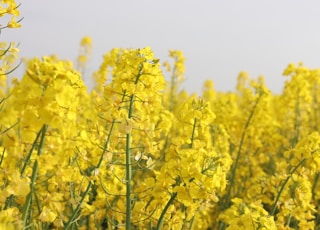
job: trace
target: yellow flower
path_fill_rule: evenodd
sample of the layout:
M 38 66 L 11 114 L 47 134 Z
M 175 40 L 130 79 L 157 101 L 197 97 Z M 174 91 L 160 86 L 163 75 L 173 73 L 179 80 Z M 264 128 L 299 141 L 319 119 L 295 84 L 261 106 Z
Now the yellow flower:
M 21 229 L 21 224 L 20 217 L 21 219 L 21 214 L 18 209 L 19 208 L 13 207 L 5 210 L 1 210 L 0 213 L 0 230 L 10 230 Z
M 182 52 L 183 51 L 177 50 L 170 50 L 169 52 L 169 56 L 173 58 L 175 62 L 174 65 L 174 72 L 173 74 L 178 80 L 180 82 L 182 81 L 184 77 L 183 77 L 185 70 L 184 61 L 185 63 L 185 58 Z
M 82 38 L 80 44 L 80 49 L 79 54 L 77 60 L 77 70 L 83 74 L 84 74 L 85 68 L 87 63 L 90 58 L 92 50 L 92 45 L 93 47 L 92 39 L 88 36 L 86 36 Z
M 258 202 L 247 204 L 238 198 L 232 199 L 233 205 L 223 213 L 221 213 L 220 218 L 229 226 L 225 229 L 252 229 L 252 230 L 260 228 L 270 230 L 276 230 L 277 228 L 274 219 L 268 215 L 268 212 L 263 209 L 262 204 Z
M 50 223 L 54 222 L 54 221 L 57 217 L 58 216 L 57 213 L 48 207 L 46 206 L 45 205 L 42 209 L 42 210 L 39 216 L 39 220 L 43 222 L 50 222 Z
M 92 39 L 88 36 L 84 36 L 86 37 L 83 37 L 80 44 L 82 45 L 80 46 L 87 47 L 85 46 L 91 47 L 92 45 Z
M 21 24 L 17 22 L 15 17 L 12 17 L 10 21 L 8 22 L 7 27 L 10 28 L 20 28 L 21 26 Z

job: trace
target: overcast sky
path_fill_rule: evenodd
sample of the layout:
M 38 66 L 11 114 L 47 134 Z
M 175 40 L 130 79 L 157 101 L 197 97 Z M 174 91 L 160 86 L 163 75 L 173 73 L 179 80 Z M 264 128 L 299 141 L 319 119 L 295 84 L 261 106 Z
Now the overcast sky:
M 3 31 L 1 35 L 2 40 L 20 42 L 21 57 L 30 57 L 56 54 L 60 57 L 75 60 L 78 53 L 80 40 L 83 36 L 88 35 L 92 37 L 94 46 L 92 58 L 88 68 L 88 72 L 96 71 L 102 60 L 102 55 L 113 48 L 141 48 L 149 45 L 161 60 L 167 60 L 168 49 L 178 49 L 183 51 L 186 58 L 186 79 L 183 87 L 192 92 L 200 92 L 205 79 L 212 79 L 217 90 L 221 91 L 234 90 L 238 73 L 243 70 L 248 72 L 253 79 L 261 75 L 265 76 L 268 87 L 275 92 L 280 92 L 285 78 L 281 76 L 283 71 L 290 62 L 304 62 L 306 66 L 313 68 L 320 67 L 320 0 L 303 1 L 299 0 L 270 0 L 266 1 L 252 0 L 163 0 L 159 1 L 147 0 L 94 0 L 90 1 L 80 0 L 34 0 L 22 1 L 16 0 L 23 3 L 20 8 L 21 14 L 24 18 L 21 29 Z

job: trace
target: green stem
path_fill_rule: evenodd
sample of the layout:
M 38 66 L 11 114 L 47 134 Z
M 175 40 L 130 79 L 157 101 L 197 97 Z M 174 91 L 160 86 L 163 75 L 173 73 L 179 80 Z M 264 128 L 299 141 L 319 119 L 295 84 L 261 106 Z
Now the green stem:
M 5 152 L 5 148 L 3 148 L 3 149 L 0 161 L 0 167 L 4 158 Z
M 314 181 L 312 188 L 312 195 L 313 199 L 315 195 L 315 190 L 317 186 L 317 184 L 319 180 L 319 177 L 320 175 L 318 171 L 315 176 Z
M 289 180 L 292 176 L 295 171 L 307 160 L 305 159 L 304 159 L 300 161 L 298 165 L 296 165 L 290 173 L 290 174 L 286 179 L 282 185 L 273 205 L 272 211 L 271 211 L 270 215 L 272 216 L 274 215 L 276 210 L 277 204 L 284 189 Z
M 38 169 L 38 163 L 39 162 L 35 161 L 33 168 L 32 174 L 30 187 L 30 191 L 28 195 L 27 196 L 25 204 L 24 203 L 22 218 L 23 222 L 23 226 L 26 227 L 28 223 L 28 221 L 27 219 L 29 215 L 32 198 L 32 195 L 34 191 L 34 187 L 37 175 Z M 30 223 L 30 220 L 29 221 Z
M 292 217 L 292 212 L 290 212 L 287 222 L 285 225 L 286 226 L 290 226 L 291 221 Z
M 66 224 L 64 228 L 64 230 L 65 230 L 69 229 L 72 224 L 73 224 L 75 219 L 81 208 L 81 206 L 85 198 L 89 192 L 92 186 L 93 185 L 91 181 L 90 180 L 86 190 L 83 195 L 75 210 L 73 211 L 72 215 L 69 220 Z
M 5 205 L 3 209 L 5 210 L 9 208 L 11 205 L 14 199 L 14 195 L 11 194 L 7 199 L 5 203 Z
M 195 216 L 193 216 L 191 220 L 190 227 L 189 229 L 192 230 L 194 222 L 195 222 Z
M 126 229 L 129 230 L 131 226 L 131 161 L 130 156 L 131 158 L 130 149 L 131 134 L 127 134 L 126 143 Z
M 29 212 L 29 211 L 31 204 L 32 197 L 32 193 L 31 192 L 27 195 L 26 200 L 26 201 L 23 207 L 22 219 L 23 223 L 23 229 L 25 229 L 28 224 L 27 219 Z
M 197 118 L 194 118 L 193 128 L 191 138 L 190 148 L 194 147 L 193 146 L 195 131 L 197 122 Z
M 115 122 L 116 122 L 116 118 L 115 120 L 114 118 L 111 124 L 110 130 L 106 141 L 104 146 L 103 151 L 101 155 L 98 163 L 96 167 L 96 168 L 100 168 L 101 164 L 102 164 L 104 155 L 109 145 L 111 138 L 111 134 L 113 130 Z
M 42 127 L 37 134 L 37 135 L 28 154 L 25 161 L 24 165 L 21 170 L 20 174 L 21 174 L 22 177 L 25 171 L 27 166 L 29 165 L 30 161 L 33 151 L 36 147 L 38 141 L 40 137 L 42 132 L 43 132 L 43 127 Z
M 19 119 L 17 122 L 4 130 L 0 132 L 0 134 L 4 134 L 5 133 L 9 130 L 16 126 L 20 121 Z M 0 106 L 2 102 L 3 101 L 7 98 L 4 99 L 0 101 Z
M 36 189 L 34 188 L 33 192 L 34 194 L 36 204 L 38 211 L 38 213 L 41 213 L 42 207 L 39 199 L 37 193 Z
M 93 184 L 90 180 L 89 183 L 86 189 L 86 190 L 82 196 L 81 200 L 77 207 L 73 211 L 71 216 L 65 226 L 64 229 L 67 229 L 73 224 L 74 220 L 79 212 L 81 208 L 81 205 L 85 198 L 89 192 Z M 109 145 L 111 140 L 111 136 L 114 126 L 115 122 L 116 124 L 116 119 L 114 119 L 111 124 L 107 139 L 104 145 L 103 151 L 97 164 L 95 168 L 99 168 L 101 165 L 103 161 L 103 157 Z M 71 185 L 70 190 L 71 197 L 75 198 L 74 192 L 72 187 Z M 122 103 L 125 97 L 125 95 L 124 93 L 122 100 Z
M 73 212 L 71 216 L 64 229 L 68 229 L 72 224 L 73 223 L 76 216 L 80 210 L 81 209 L 81 205 L 83 201 L 89 192 L 93 184 L 92 184 L 90 180 L 89 183 L 84 194 L 83 195 L 80 202 L 76 208 L 76 209 L 72 210 Z M 110 143 L 111 137 L 111 135 L 116 121 L 115 118 L 112 122 L 108 135 L 107 139 L 104 145 L 103 151 L 97 164 L 95 168 L 99 168 L 101 165 L 103 161 L 103 157 Z M 75 197 L 73 185 L 74 184 L 70 184 L 70 193 L 72 198 L 76 198 Z M 73 207 L 71 208 L 73 209 Z
M 19 68 L 19 66 L 23 63 L 21 62 L 20 61 L 18 65 L 17 65 L 12 69 L 5 73 L 1 74 L 0 75 L 0 76 L 5 75 L 7 75 L 13 72 L 17 69 Z
M 157 225 L 156 230 L 161 230 L 162 228 L 163 223 L 165 215 L 168 209 L 173 202 L 177 195 L 177 192 L 176 192 L 172 194 L 170 200 L 168 201 L 161 214 Z
M 42 133 L 38 149 L 38 153 L 37 153 L 39 157 L 42 153 L 44 144 L 44 141 L 47 129 L 48 129 L 48 125 L 44 125 L 42 128 L 42 132 L 40 133 Z
M 131 196 L 132 190 L 131 185 L 132 175 L 131 154 L 131 132 L 130 132 L 126 134 L 126 145 L 125 150 L 126 154 L 125 158 L 126 176 L 125 184 L 126 182 L 126 230 L 130 230 L 131 226 L 131 218 L 132 212 L 131 214 L 132 209 L 131 204 L 132 201 Z M 128 114 L 128 119 L 131 119 L 133 116 L 133 107 L 135 99 L 135 94 L 130 95 L 130 100 Z M 134 83 L 135 85 L 138 84 L 139 80 L 142 75 L 142 73 L 143 65 L 141 64 L 140 68 L 139 66 L 139 71 Z
M 126 168 L 126 229 L 129 230 L 131 227 L 131 181 L 132 177 L 131 158 L 131 133 L 127 133 L 126 136 L 126 164 L 125 162 Z M 128 117 L 130 120 L 132 117 L 133 111 L 134 97 L 135 97 L 133 93 L 131 96 L 129 108 Z
M 12 43 L 10 42 L 7 48 L 5 50 L 4 49 L 0 55 L 0 57 L 2 57 L 6 55 L 12 47 Z M 1 13 L 0 16 L 2 15 Z
M 256 102 L 253 107 L 247 121 L 246 122 L 240 141 L 239 148 L 237 153 L 236 160 L 231 172 L 230 184 L 228 187 L 227 194 L 225 200 L 225 204 L 224 202 L 223 208 L 225 208 L 224 206 L 228 204 L 231 196 L 231 190 L 234 185 L 235 181 L 236 171 L 238 167 L 239 161 L 241 154 L 243 143 L 244 143 L 245 135 L 253 117 L 255 111 L 260 100 L 262 96 L 262 92 L 257 99 Z
M 93 184 L 90 180 L 89 183 L 86 189 L 86 190 L 82 196 L 81 200 L 76 209 L 74 209 L 72 214 L 64 229 L 68 229 L 71 226 L 75 219 L 81 208 L 81 204 L 82 204 L 85 198 L 89 192 Z M 115 118 L 112 122 L 107 139 L 105 143 L 103 151 L 101 155 L 98 163 L 96 167 L 97 168 L 99 168 L 101 165 L 103 160 L 103 156 L 106 150 L 109 145 L 111 138 L 111 136 L 115 122 Z M 73 184 L 71 184 L 70 187 L 70 193 L 72 198 L 76 198 L 75 197 L 73 189 Z
M 222 230 L 226 229 L 227 226 L 226 223 L 225 223 L 221 221 L 219 221 L 217 230 Z
M 73 182 L 70 182 L 69 184 L 70 198 L 75 200 L 76 198 L 75 197 L 74 186 Z M 72 203 L 70 205 L 72 212 L 74 212 L 74 209 Z
M 39 167 L 37 159 L 33 166 L 32 174 L 31 178 L 30 191 L 28 195 L 27 196 L 26 201 L 23 208 L 23 213 L 22 217 L 23 221 L 23 226 L 25 227 L 30 221 L 31 223 L 31 219 L 29 220 L 26 218 L 32 218 L 32 216 L 28 214 L 33 210 L 30 210 L 31 205 L 32 201 L 32 195 L 36 193 L 35 188 L 35 184 Z M 43 125 L 43 126 L 40 131 L 39 131 L 35 141 L 34 142 L 28 156 L 28 161 L 25 163 L 29 162 L 34 148 L 35 148 L 37 141 L 40 136 L 40 141 L 37 154 L 38 156 L 42 154 L 46 132 L 48 127 L 47 125 Z M 38 206 L 38 211 L 40 211 L 41 207 L 37 198 L 36 196 L 37 208 Z M 26 163 L 21 172 L 22 176 L 26 168 Z

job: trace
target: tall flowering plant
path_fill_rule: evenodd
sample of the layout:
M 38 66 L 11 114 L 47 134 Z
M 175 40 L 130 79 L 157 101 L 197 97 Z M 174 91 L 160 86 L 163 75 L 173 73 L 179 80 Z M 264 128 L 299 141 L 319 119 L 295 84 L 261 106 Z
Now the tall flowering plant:
M 0 229 L 235 229 L 318 229 L 320 224 L 319 217 L 319 169 L 320 165 L 319 102 L 319 88 L 320 70 L 306 68 L 302 63 L 288 65 L 283 74 L 288 77 L 282 93 L 274 94 L 267 88 L 262 77 L 252 81 L 246 72 L 239 73 L 237 88 L 232 92 L 220 92 L 214 89 L 213 81 L 206 81 L 201 96 L 191 95 L 180 89 L 185 69 L 183 52 L 176 50 L 169 51 L 170 62 L 162 63 L 170 77 L 166 82 L 160 63 L 149 47 L 138 49 L 113 49 L 105 54 L 98 70 L 93 73 L 94 87 L 90 92 L 83 81 L 92 47 L 92 40 L 85 36 L 81 41 L 79 56 L 74 67 L 71 61 L 61 60 L 56 56 L 27 59 L 25 72 L 21 80 L 14 79 L 9 83 L 9 76 L 20 64 L 16 64 L 18 49 L 14 44 L 0 43 Z M 0 30 L 19 27 L 19 6 L 13 1 L 1 1 L 0 17 L 7 15 L 12 17 Z

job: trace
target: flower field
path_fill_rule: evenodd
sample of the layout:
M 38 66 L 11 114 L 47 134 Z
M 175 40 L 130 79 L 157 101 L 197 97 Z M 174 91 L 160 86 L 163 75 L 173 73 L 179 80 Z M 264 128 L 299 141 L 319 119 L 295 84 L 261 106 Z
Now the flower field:
M 289 64 L 282 74 L 288 78 L 280 94 L 274 94 L 266 87 L 263 78 L 251 79 L 245 71 L 239 74 L 236 89 L 231 92 L 218 92 L 211 81 L 204 82 L 201 95 L 192 94 L 180 89 L 184 76 L 184 57 L 181 51 L 175 50 L 169 51 L 168 62 L 157 59 L 149 47 L 138 49 L 113 49 L 105 54 L 99 69 L 92 74 L 94 88 L 89 90 L 82 79 L 91 50 L 92 40 L 86 36 L 80 43 L 80 53 L 76 63 L 53 56 L 28 59 L 23 77 L 19 80 L 11 77 L 17 67 L 18 49 L 13 43 L 0 42 L 0 229 L 206 229 L 231 230 L 320 229 L 320 188 L 319 184 L 320 156 L 320 69 L 310 69 L 301 64 Z M 12 16 L 7 25 L 1 25 L 1 30 L 20 27 L 18 7 L 14 1 L 1 1 L 0 16 L 8 15 Z M 166 81 L 164 75 L 171 75 L 170 80 Z

